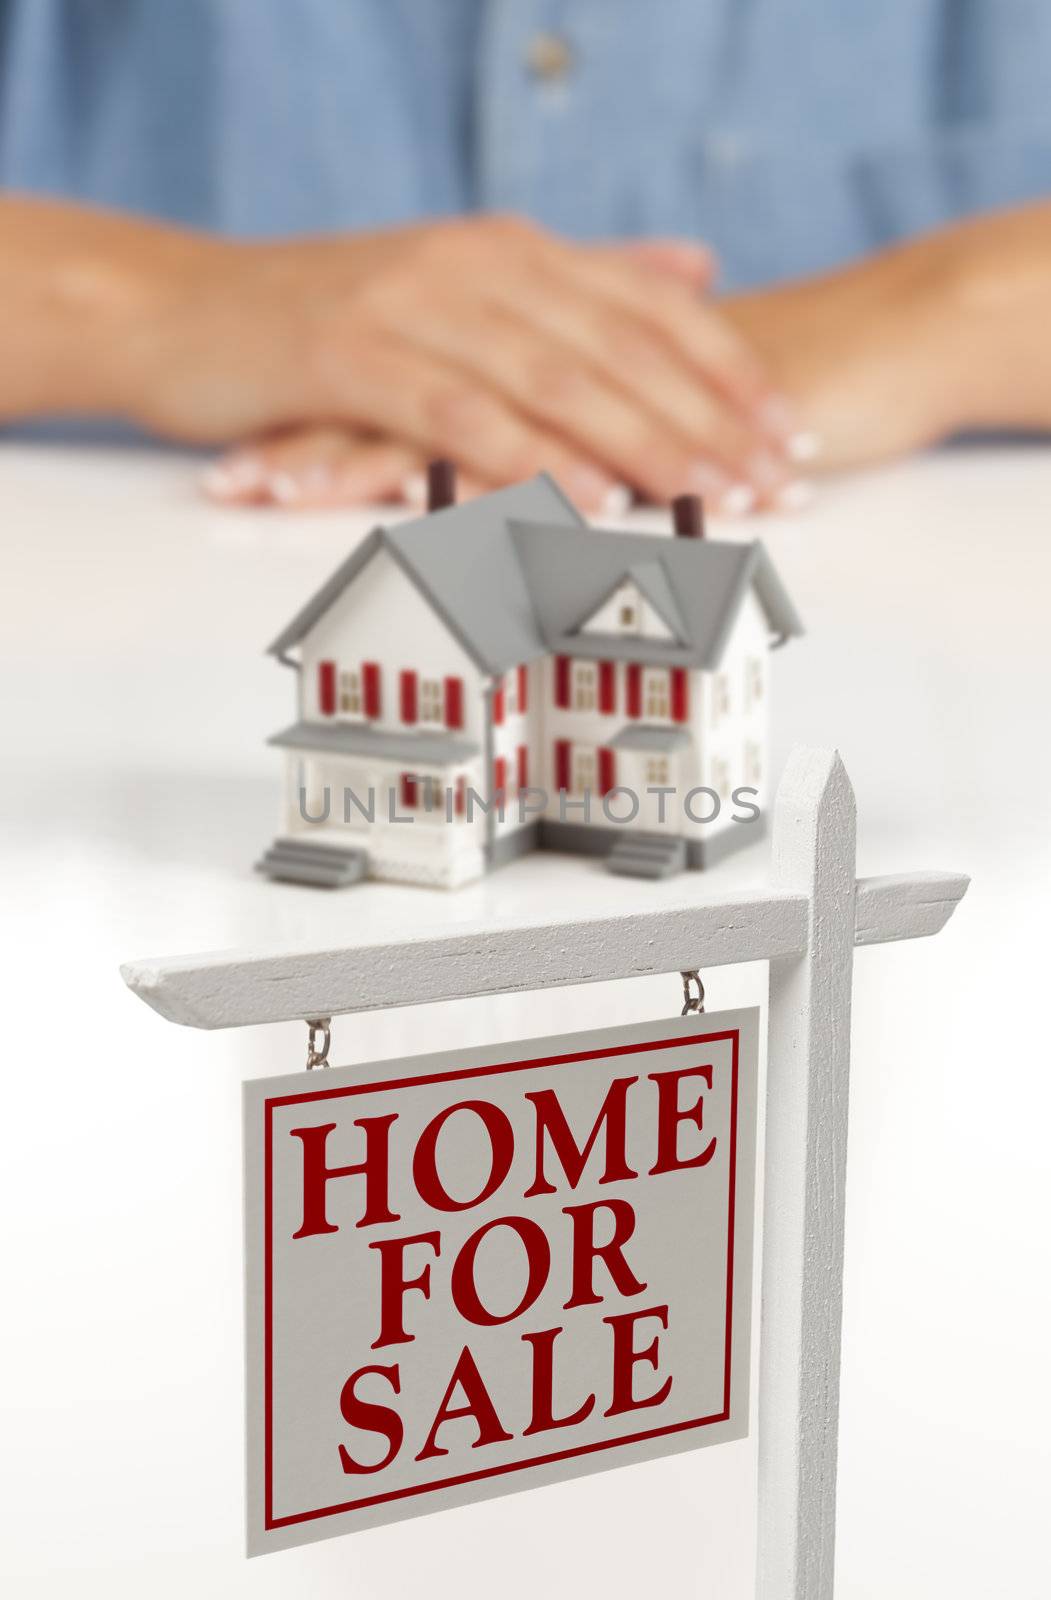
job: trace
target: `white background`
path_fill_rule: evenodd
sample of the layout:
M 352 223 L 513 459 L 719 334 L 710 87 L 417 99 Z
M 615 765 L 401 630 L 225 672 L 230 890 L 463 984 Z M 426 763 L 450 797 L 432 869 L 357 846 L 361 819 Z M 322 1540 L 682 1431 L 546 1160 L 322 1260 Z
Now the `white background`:
M 291 718 L 293 683 L 261 650 L 345 553 L 363 518 L 209 511 L 195 495 L 196 465 L 174 456 L 7 449 L 0 461 L 0 502 L 5 510 L 2 944 L 6 1036 L 3 1133 L 2 1578 L 13 1597 L 348 1597 L 381 1600 L 687 1593 L 746 1600 L 753 1586 L 753 1444 L 733 1444 L 248 1562 L 242 1557 L 240 1079 L 296 1067 L 306 1031 L 293 1025 L 208 1035 L 169 1026 L 123 989 L 116 964 L 130 957 L 375 928 L 685 900 L 766 875 L 762 847 L 705 875 L 653 886 L 610 877 L 594 862 L 535 856 L 454 894 L 374 885 L 331 896 L 257 881 L 249 869 L 279 817 L 280 761 L 261 741 Z M 1048 1593 L 1048 1133 L 1049 647 L 1051 452 L 949 453 L 827 488 L 812 515 L 757 524 L 811 631 L 774 658 L 774 772 L 795 742 L 839 745 L 858 792 L 860 872 L 941 867 L 971 871 L 973 889 L 938 939 L 859 952 L 856 971 L 839 1508 L 838 1600 L 1043 1599 Z M 333 1058 L 343 1062 L 648 1018 L 678 1007 L 673 976 L 337 1021 Z M 757 966 L 710 974 L 713 1006 L 763 1001 L 766 973 Z

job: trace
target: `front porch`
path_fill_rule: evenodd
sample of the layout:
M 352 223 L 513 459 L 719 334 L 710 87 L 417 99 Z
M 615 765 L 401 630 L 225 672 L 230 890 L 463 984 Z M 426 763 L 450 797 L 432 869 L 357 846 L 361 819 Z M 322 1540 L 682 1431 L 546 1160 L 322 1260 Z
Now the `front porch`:
M 299 723 L 270 741 L 286 750 L 284 833 L 258 863 L 259 871 L 286 881 L 338 885 L 367 877 L 451 888 L 480 876 L 485 869 L 485 829 L 480 816 L 469 817 L 463 800 L 469 788 L 479 788 L 478 748 L 472 741 L 437 732 L 403 736 L 380 733 L 362 725 Z

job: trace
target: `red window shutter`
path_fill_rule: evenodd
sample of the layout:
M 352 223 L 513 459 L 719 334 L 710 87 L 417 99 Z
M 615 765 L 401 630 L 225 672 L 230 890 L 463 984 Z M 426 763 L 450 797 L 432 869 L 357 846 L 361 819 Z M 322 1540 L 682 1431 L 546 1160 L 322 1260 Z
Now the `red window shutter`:
M 633 718 L 641 717 L 642 710 L 642 666 L 637 663 L 629 663 L 627 670 L 627 705 L 628 715 Z
M 466 809 L 466 779 L 464 775 L 457 776 L 455 792 L 455 811 L 457 816 L 464 816 Z
M 493 769 L 493 779 L 494 795 L 499 796 L 507 793 L 507 760 L 502 756 L 494 758 Z
M 321 714 L 328 716 L 334 715 L 336 710 L 336 663 L 328 659 L 318 662 L 318 703 Z
M 452 728 L 462 728 L 464 723 L 463 696 L 463 679 L 457 676 L 449 676 L 444 679 L 444 705 L 446 726 Z
M 524 713 L 528 708 L 528 666 L 520 665 L 517 669 L 517 700 L 519 713 Z
M 681 723 L 688 720 L 689 705 L 688 679 L 686 670 L 680 667 L 672 668 L 671 677 L 671 713 L 674 720 Z
M 528 787 L 528 748 L 524 745 L 518 745 L 517 750 L 517 781 L 518 787 L 521 791 Z
M 599 785 L 601 795 L 606 795 L 616 786 L 615 767 L 615 753 L 610 747 L 600 747 L 598 753 Z
M 568 791 L 570 787 L 570 762 L 571 746 L 569 740 L 556 740 L 554 747 L 555 789 Z
M 614 712 L 616 697 L 615 664 L 611 661 L 602 661 L 599 665 L 599 708 L 602 713 L 609 714 Z
M 417 720 L 417 675 L 415 671 L 405 670 L 400 673 L 400 706 L 402 723 L 415 724 Z
M 381 714 L 381 673 L 379 664 L 372 662 L 364 662 L 362 668 L 363 698 L 365 715 L 370 718 L 378 718 Z
M 400 780 L 400 799 L 404 809 L 415 809 L 418 802 L 418 789 L 416 776 L 408 773 L 402 773 Z
M 502 725 L 505 719 L 505 691 L 502 683 L 494 690 L 493 701 L 493 720 L 495 725 Z
M 568 708 L 570 704 L 570 658 L 563 656 L 555 656 L 555 667 L 554 700 L 556 707 Z

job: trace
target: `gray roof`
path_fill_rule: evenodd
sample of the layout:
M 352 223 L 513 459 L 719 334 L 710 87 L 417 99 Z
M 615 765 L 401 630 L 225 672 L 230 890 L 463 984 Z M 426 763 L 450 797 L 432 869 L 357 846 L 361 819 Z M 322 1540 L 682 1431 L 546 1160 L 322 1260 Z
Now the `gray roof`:
M 386 548 L 411 577 L 484 672 L 500 673 L 546 653 L 510 531 L 511 520 L 521 518 L 557 521 L 565 533 L 585 528 L 587 524 L 546 473 L 534 479 L 390 528 L 378 528 L 350 555 L 272 644 L 269 652 L 280 656 L 296 645 L 380 547 Z
M 269 647 L 279 657 L 298 644 L 380 547 L 386 550 L 416 584 L 483 672 L 497 674 L 551 652 L 710 668 L 718 662 L 744 596 L 753 587 L 772 632 L 785 638 L 802 632 L 802 624 L 761 543 L 666 537 L 589 528 L 548 474 L 391 528 L 375 528 Z M 625 635 L 604 636 L 578 631 L 625 579 L 635 581 L 677 637 L 672 641 Z
M 609 742 L 611 749 L 637 751 L 648 753 L 670 753 L 689 746 L 692 741 L 685 728 L 641 723 L 628 723 Z
M 803 626 L 762 544 L 637 534 L 589 529 L 586 538 L 567 538 L 565 530 L 554 525 L 515 520 L 512 533 L 549 652 L 595 655 L 607 653 L 607 640 L 593 645 L 596 636 L 576 632 L 582 617 L 595 610 L 620 579 L 650 563 L 660 564 L 683 623 L 682 647 L 638 637 L 621 636 L 616 654 L 631 659 L 711 668 L 717 665 L 741 604 L 750 587 L 754 589 L 772 632 L 784 636 L 800 635 Z
M 371 725 L 345 722 L 307 722 L 301 721 L 272 736 L 267 742 L 278 747 L 309 750 L 314 753 L 373 757 L 400 763 L 414 763 L 430 766 L 448 766 L 467 761 L 478 754 L 480 747 L 475 741 L 437 731 L 423 731 L 415 733 L 392 733 L 378 730 Z

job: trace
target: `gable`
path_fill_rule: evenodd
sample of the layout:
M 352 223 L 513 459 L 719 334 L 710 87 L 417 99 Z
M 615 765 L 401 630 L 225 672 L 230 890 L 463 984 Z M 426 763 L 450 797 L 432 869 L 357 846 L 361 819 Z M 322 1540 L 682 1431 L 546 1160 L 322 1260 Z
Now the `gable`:
M 634 580 L 626 577 L 616 587 L 606 600 L 575 630 L 582 633 L 616 637 L 652 639 L 668 642 L 674 638 L 672 630 Z
M 417 584 L 382 544 L 377 545 L 338 595 L 319 616 L 299 642 L 304 679 L 309 679 L 317 661 L 330 660 L 356 667 L 364 661 L 380 661 L 392 674 L 404 669 L 440 677 L 449 674 L 474 676 L 474 665 L 461 641 L 457 639 Z
M 745 597 L 754 592 L 765 618 L 768 633 L 786 637 L 802 633 L 802 624 L 761 543 L 703 540 L 590 529 L 585 536 L 559 526 L 515 521 L 511 530 L 547 648 L 554 654 L 608 653 L 620 659 L 659 659 L 667 663 L 709 669 L 717 665 Z M 623 581 L 633 581 L 671 630 L 665 637 L 598 634 L 585 628 Z

